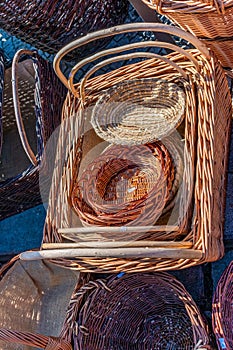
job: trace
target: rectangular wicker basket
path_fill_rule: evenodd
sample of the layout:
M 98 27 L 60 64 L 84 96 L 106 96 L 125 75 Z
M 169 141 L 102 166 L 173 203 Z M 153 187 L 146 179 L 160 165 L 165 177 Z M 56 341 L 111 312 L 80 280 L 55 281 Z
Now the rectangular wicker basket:
M 143 31 L 147 30 L 163 32 L 182 37 L 192 43 L 196 49 L 186 51 L 172 44 L 151 42 L 144 44 L 171 48 L 174 52 L 166 56 L 159 56 L 125 66 L 105 74 L 88 79 L 88 73 L 80 84 L 72 85 L 72 77 L 82 65 L 82 61 L 71 72 L 69 86 L 73 92 L 69 92 L 63 107 L 63 121 L 60 132 L 45 227 L 42 250 L 38 252 L 26 252 L 20 255 L 22 259 L 41 259 L 48 258 L 60 264 L 85 271 L 106 272 L 126 271 L 130 272 L 175 269 L 183 268 L 221 258 L 224 252 L 223 239 L 223 232 L 226 174 L 229 138 L 232 112 L 231 99 L 226 77 L 214 54 L 207 49 L 197 38 L 177 28 L 159 24 L 138 23 L 125 25 L 89 34 L 66 47 L 55 57 L 55 69 L 63 82 L 68 85 L 59 68 L 59 62 L 67 51 L 103 36 L 132 31 Z M 183 182 L 179 206 L 180 210 L 175 223 L 157 224 L 152 228 L 148 226 L 147 231 L 151 230 L 150 243 L 144 237 L 128 246 L 115 245 L 101 241 L 85 244 L 87 231 L 97 233 L 102 230 L 95 228 L 80 228 L 75 214 L 70 205 L 69 197 L 81 167 L 83 158 L 89 151 L 84 133 L 85 120 L 83 110 L 94 103 L 103 90 L 122 81 L 140 79 L 143 78 L 157 78 L 178 83 L 183 86 L 186 96 L 186 106 L 184 132 L 184 163 Z M 79 243 L 68 244 L 64 238 L 64 232 L 79 232 L 76 236 Z M 96 144 L 97 140 L 93 133 L 88 135 L 89 142 Z M 184 205 L 188 208 L 182 216 Z M 110 233 L 114 228 L 104 228 Z M 106 55 L 114 52 L 105 50 Z M 100 236 L 94 234 L 95 241 Z M 130 49 L 122 46 L 122 50 Z
M 233 0 L 227 1 L 222 0 L 216 1 L 201 0 L 199 1 L 187 0 L 183 1 L 171 0 L 142 0 L 146 4 L 168 18 L 184 30 L 185 30 L 195 35 L 207 45 L 212 50 L 213 50 L 224 68 L 233 68 L 233 53 L 232 48 L 233 24 Z

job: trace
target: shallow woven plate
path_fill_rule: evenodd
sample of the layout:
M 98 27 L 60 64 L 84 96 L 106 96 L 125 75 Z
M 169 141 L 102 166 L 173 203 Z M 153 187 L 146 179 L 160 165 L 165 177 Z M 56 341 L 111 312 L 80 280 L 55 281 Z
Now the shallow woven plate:
M 137 80 L 131 80 L 118 84 L 107 90 L 100 96 L 93 109 L 91 121 L 93 127 L 98 135 L 103 139 L 114 144 L 130 145 L 143 144 L 161 139 L 171 133 L 181 122 L 184 116 L 185 102 L 185 95 L 182 89 L 175 84 L 156 79 L 141 79 Z

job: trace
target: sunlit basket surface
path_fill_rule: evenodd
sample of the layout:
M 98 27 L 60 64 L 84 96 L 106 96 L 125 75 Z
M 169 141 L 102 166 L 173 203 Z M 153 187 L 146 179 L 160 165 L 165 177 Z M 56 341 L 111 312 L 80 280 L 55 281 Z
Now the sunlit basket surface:
M 160 80 L 146 79 L 140 80 L 132 80 L 117 84 L 112 88 L 108 89 L 104 94 L 100 96 L 93 109 L 91 122 L 95 130 L 99 136 L 110 143 L 121 144 L 143 144 L 160 139 L 172 132 L 174 128 L 180 124 L 184 115 L 185 101 L 185 95 L 182 89 L 175 84 Z
M 205 44 L 213 50 L 224 68 L 233 68 L 233 54 L 232 50 L 233 24 L 233 0 L 204 1 L 202 0 L 197 1 L 189 0 L 182 1 L 172 0 L 143 0 L 146 4 L 156 10 L 161 14 L 165 15 L 181 28 L 190 32 L 205 42 Z
M 159 56 L 125 66 L 103 75 L 88 79 L 84 78 L 80 84 L 72 85 L 72 72 L 69 86 L 72 90 L 67 96 L 63 110 L 63 123 L 60 131 L 54 172 L 44 232 L 43 243 L 62 243 L 65 230 L 86 229 L 90 227 L 83 227 L 73 210 L 69 200 L 77 180 L 82 173 L 83 166 L 91 148 L 105 143 L 90 128 L 87 110 L 91 112 L 100 95 L 106 90 L 121 82 L 145 78 L 162 79 L 180 86 L 185 94 L 185 118 L 182 124 L 183 130 L 173 130 L 184 147 L 179 147 L 183 153 L 183 174 L 176 200 L 176 212 L 172 209 L 167 214 L 166 221 L 153 226 L 153 243 L 158 245 L 152 249 L 134 248 L 107 250 L 82 249 L 73 250 L 71 255 L 67 252 L 65 258 L 56 262 L 85 271 L 108 272 L 126 271 L 135 272 L 184 268 L 204 262 L 218 260 L 223 254 L 223 230 L 225 199 L 223 194 L 225 193 L 227 161 L 232 110 L 230 92 L 225 74 L 214 54 L 201 44 L 199 40 L 181 29 L 159 24 L 138 23 L 121 26 L 103 32 L 91 33 L 86 39 L 96 40 L 99 36 L 124 31 L 149 30 L 170 33 L 184 38 L 196 45 L 196 49 L 186 51 L 176 46 L 170 46 L 175 52 L 165 56 Z M 91 235 L 76 231 L 77 242 L 90 240 Z M 98 234 L 95 237 L 101 245 L 102 234 Z M 93 162 L 101 152 L 92 157 L 89 162 Z M 110 240 L 113 227 L 108 227 Z M 177 144 L 177 138 L 173 138 L 173 144 Z M 58 72 L 61 79 L 65 82 L 64 77 Z M 47 253 L 42 248 L 41 255 Z M 155 41 L 155 45 L 164 45 Z M 139 243 L 143 243 L 143 234 Z M 149 228 L 145 235 L 151 233 Z M 76 41 L 73 46 L 79 46 Z M 87 132 L 85 126 L 89 127 Z

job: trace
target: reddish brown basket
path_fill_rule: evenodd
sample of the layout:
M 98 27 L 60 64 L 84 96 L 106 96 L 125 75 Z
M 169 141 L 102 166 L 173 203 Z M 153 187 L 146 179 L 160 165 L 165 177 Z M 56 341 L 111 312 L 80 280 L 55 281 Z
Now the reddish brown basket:
M 233 298 L 233 289 L 232 285 L 233 277 L 233 260 L 226 269 L 222 275 L 218 283 L 216 291 L 213 299 L 212 312 L 212 320 L 213 328 L 216 338 L 219 350 L 224 350 L 222 349 L 231 350 L 233 347 L 233 332 L 232 328 L 233 318 L 233 306 L 232 302 Z
M 89 76 L 101 65 L 107 64 L 103 61 L 87 74 L 80 84 L 72 86 L 72 79 L 76 71 L 83 63 L 78 64 L 71 73 L 69 85 L 75 95 L 69 92 L 63 108 L 63 124 L 60 131 L 57 152 L 56 168 L 54 172 L 44 233 L 42 251 L 22 254 L 23 259 L 46 258 L 55 258 L 58 263 L 85 271 L 107 272 L 126 271 L 135 272 L 184 268 L 189 266 L 219 259 L 223 254 L 223 232 L 226 170 L 232 110 L 230 94 L 225 74 L 214 55 L 196 38 L 180 29 L 164 25 L 145 23 L 125 25 L 89 34 L 66 47 L 58 55 L 55 61 L 55 68 L 64 83 L 69 84 L 59 69 L 59 62 L 67 51 L 98 38 L 129 31 L 148 30 L 169 33 L 185 38 L 198 48 L 188 51 L 170 44 L 158 42 L 145 42 L 143 46 L 165 46 L 176 51 L 166 56 L 137 52 L 136 57 L 140 55 L 150 59 L 129 65 L 100 76 L 88 80 Z M 173 221 L 157 222 L 153 227 L 143 226 L 136 227 L 136 231 L 141 234 L 139 240 L 130 241 L 130 233 L 135 231 L 135 227 L 92 227 L 82 228 L 76 215 L 69 204 L 69 197 L 87 154 L 91 147 L 101 141 L 91 131 L 84 134 L 86 107 L 93 105 L 102 91 L 121 81 L 153 77 L 173 82 L 183 87 L 186 97 L 186 109 L 185 116 L 183 150 L 184 164 L 183 179 L 178 200 L 178 211 Z M 123 242 L 113 242 L 110 234 L 118 232 L 119 238 L 122 231 L 130 232 L 128 246 Z M 63 237 L 67 232 L 76 235 L 76 242 L 70 246 L 65 243 Z M 97 54 L 90 61 L 103 55 L 133 48 L 129 46 Z M 101 231 L 109 234 L 109 241 L 102 241 Z M 150 242 L 142 238 L 148 232 L 152 232 Z M 118 60 L 133 57 L 129 54 L 115 58 Z M 45 251 L 49 248 L 68 248 Z
M 233 54 L 232 47 L 233 43 L 232 39 L 233 35 L 233 0 L 220 0 L 216 1 L 202 0 L 197 1 L 189 0 L 182 1 L 176 0 L 143 0 L 147 5 L 160 13 L 166 16 L 183 29 L 188 31 L 195 35 L 204 42 L 212 50 L 213 50 L 224 68 L 233 68 Z
M 161 142 L 137 146 L 110 146 L 98 157 L 94 160 L 82 174 L 76 185 L 74 187 L 71 196 L 72 204 L 80 218 L 83 224 L 103 226 L 119 226 L 132 224 L 137 225 L 153 225 L 160 216 L 169 198 L 174 179 L 174 166 L 169 152 Z
M 211 350 L 207 327 L 195 303 L 182 284 L 170 275 L 165 273 L 143 274 L 122 274 L 110 276 L 105 280 L 100 279 L 86 283 L 82 288 L 78 284 L 71 298 L 62 332 L 58 338 L 37 334 L 0 329 L 0 339 L 6 342 L 24 344 L 45 349 L 69 350 L 90 349 L 96 350 L 109 349 L 115 350 L 152 349 L 162 350 L 166 349 L 187 350 Z

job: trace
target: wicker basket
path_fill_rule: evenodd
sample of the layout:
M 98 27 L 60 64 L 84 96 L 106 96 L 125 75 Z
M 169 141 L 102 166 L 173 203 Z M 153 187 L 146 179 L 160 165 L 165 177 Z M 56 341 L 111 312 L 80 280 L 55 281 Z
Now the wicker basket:
M 160 350 L 168 349 L 187 350 L 205 350 L 210 349 L 207 327 L 196 305 L 181 283 L 171 276 L 165 273 L 156 273 L 152 274 L 121 274 L 108 277 L 107 280 L 97 280 L 89 282 L 82 287 L 78 286 L 72 296 L 61 335 L 57 338 L 22 332 L 17 332 L 0 328 L 0 339 L 6 342 L 24 344 L 45 349 L 69 350 L 88 349 L 100 350 L 105 349 L 147 349 L 152 348 Z
M 126 0 L 106 0 L 100 2 L 96 0 L 88 0 L 84 1 L 80 0 L 58 0 L 60 1 L 51 0 L 47 1 L 31 0 L 26 3 L 19 0 L 13 0 L 10 2 L 2 2 L 0 6 L 0 20 L 2 29 L 43 51 L 53 54 L 63 46 L 78 37 L 93 31 L 104 28 L 123 23 L 127 13 L 127 9 L 128 5 Z M 90 45 L 85 52 L 77 51 L 75 55 L 68 58 L 73 58 L 93 52 L 93 46 Z M 103 47 L 108 40 L 101 43 L 96 43 L 95 46 Z
M 173 131 L 181 122 L 184 115 L 185 97 L 183 90 L 175 84 L 160 80 L 146 79 L 131 81 L 116 84 L 113 88 L 108 89 L 100 96 L 93 109 L 91 122 L 97 134 L 105 140 L 111 143 L 124 145 L 143 144 L 161 139 Z
M 40 165 L 45 144 L 53 131 L 60 123 L 61 110 L 66 91 L 64 87 L 59 81 L 54 73 L 50 64 L 34 52 L 30 51 L 20 50 L 15 56 L 12 67 L 13 83 L 11 88 L 11 69 L 7 69 L 4 75 L 3 64 L 1 60 L 1 84 L 0 88 L 1 94 L 0 126 L 0 138 L 2 146 L 0 172 L 1 177 L 0 182 L 0 220 L 41 203 L 39 188 L 38 170 Z M 24 54 L 29 55 L 30 59 L 18 63 L 19 58 Z M 21 118 L 20 103 L 22 104 L 22 116 Z M 33 154 L 37 151 L 36 156 Z
M 86 271 L 106 272 L 127 271 L 133 272 L 155 270 L 177 269 L 219 259 L 223 254 L 223 231 L 226 172 L 228 149 L 232 111 L 231 99 L 225 74 L 214 55 L 196 38 L 180 29 L 164 25 L 145 23 L 125 25 L 90 34 L 69 45 L 69 49 L 86 43 L 101 37 L 128 31 L 139 31 L 149 30 L 170 33 L 183 38 L 195 45 L 196 49 L 188 51 L 167 43 L 147 42 L 143 45 L 158 45 L 172 48 L 175 52 L 166 56 L 150 55 L 136 52 L 149 60 L 128 65 L 107 74 L 88 79 L 95 69 L 106 63 L 106 61 L 100 63 L 86 75 L 79 85 L 71 85 L 76 70 L 83 64 L 79 63 L 71 72 L 69 85 L 74 93 L 69 92 L 63 108 L 63 121 L 59 136 L 57 151 L 56 167 L 54 172 L 41 251 L 21 254 L 22 259 L 49 258 L 57 259 L 57 263 Z M 168 220 L 164 223 L 157 223 L 153 226 L 123 227 L 83 227 L 70 206 L 69 197 L 87 154 L 91 147 L 101 141 L 93 132 L 84 130 L 90 110 L 86 107 L 93 106 L 104 89 L 110 88 L 121 81 L 133 80 L 143 78 L 156 78 L 176 83 L 184 88 L 186 100 L 183 151 L 184 163 L 183 180 L 179 193 L 177 214 L 172 222 Z M 56 57 L 55 68 L 61 79 L 68 87 L 68 83 L 59 68 L 59 62 L 68 49 L 64 48 Z M 76 234 L 77 243 L 64 243 L 63 236 L 67 232 Z M 121 232 L 129 232 L 129 242 L 120 242 Z M 136 232 L 141 233 L 139 241 L 130 240 L 130 232 Z M 111 240 L 112 233 L 119 233 L 119 243 Z M 108 233 L 109 241 L 102 241 L 102 232 Z M 92 60 L 110 51 L 106 51 L 89 58 Z M 115 50 L 129 50 L 133 47 L 129 45 Z M 121 59 L 132 58 L 131 54 L 121 55 Z M 150 241 L 142 239 L 150 232 Z M 65 249 L 44 250 L 50 248 L 66 248 Z
M 160 216 L 170 196 L 170 192 L 173 185 L 174 175 L 174 166 L 169 152 L 161 142 L 131 147 L 127 146 L 110 146 L 98 157 L 94 160 L 82 174 L 76 186 L 74 186 L 71 196 L 73 206 L 84 224 L 103 226 L 142 225 L 153 225 Z
M 212 317 L 213 328 L 216 338 L 219 350 L 225 349 L 229 350 L 233 348 L 233 333 L 232 329 L 233 315 L 233 307 L 232 303 L 233 291 L 232 285 L 233 267 L 233 262 L 231 262 L 222 275 L 218 283 L 216 291 L 213 300 L 212 311 L 213 319 Z
M 217 1 L 204 1 L 202 0 L 198 1 L 188 0 L 184 1 L 170 0 L 143 0 L 146 4 L 160 13 L 165 15 L 183 29 L 188 31 L 195 35 L 204 42 L 210 49 L 214 51 L 217 57 L 220 61 L 223 67 L 228 68 L 233 68 L 232 35 L 233 37 L 233 0 L 225 1 L 221 0 Z

